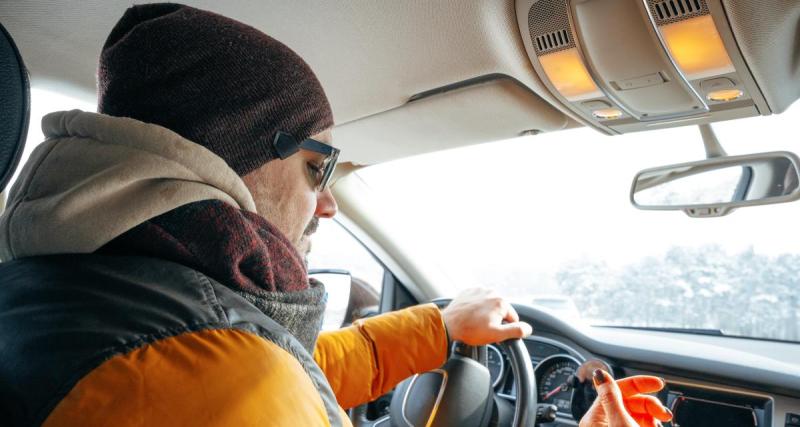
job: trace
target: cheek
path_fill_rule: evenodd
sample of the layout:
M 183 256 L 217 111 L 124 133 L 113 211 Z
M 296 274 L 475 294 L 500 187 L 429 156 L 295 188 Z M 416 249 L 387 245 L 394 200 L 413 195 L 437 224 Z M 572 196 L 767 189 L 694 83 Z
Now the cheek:
M 299 219 L 302 223 L 303 231 L 312 218 L 313 218 L 316 206 L 316 195 L 312 193 L 313 194 L 306 194 L 299 198 L 300 200 L 298 204 L 298 215 Z
M 309 191 L 309 187 L 303 181 L 299 181 L 297 186 L 290 192 L 292 201 L 290 203 L 292 207 L 291 220 L 294 224 L 294 228 L 301 234 L 313 217 L 316 207 L 316 192 Z
M 259 213 L 276 226 L 292 241 L 296 244 L 300 241 L 307 226 L 313 217 L 316 207 L 317 195 L 309 186 L 306 176 L 301 173 L 302 167 L 292 161 L 285 163 L 277 163 L 256 181 L 258 190 L 257 202 Z

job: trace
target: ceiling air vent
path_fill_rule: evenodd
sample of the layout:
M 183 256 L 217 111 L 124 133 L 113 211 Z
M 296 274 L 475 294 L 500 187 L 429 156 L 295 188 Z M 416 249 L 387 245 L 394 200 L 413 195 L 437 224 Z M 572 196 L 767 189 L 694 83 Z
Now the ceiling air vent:
M 657 22 L 661 25 L 686 19 L 690 17 L 707 14 L 708 10 L 704 0 L 650 0 L 651 10 Z
M 567 0 L 535 0 L 528 13 L 528 26 L 532 44 L 538 56 L 572 48 L 576 46 L 571 28 Z
M 559 30 L 535 37 L 535 40 L 537 49 L 541 53 L 561 48 L 570 44 L 569 31 L 565 30 Z

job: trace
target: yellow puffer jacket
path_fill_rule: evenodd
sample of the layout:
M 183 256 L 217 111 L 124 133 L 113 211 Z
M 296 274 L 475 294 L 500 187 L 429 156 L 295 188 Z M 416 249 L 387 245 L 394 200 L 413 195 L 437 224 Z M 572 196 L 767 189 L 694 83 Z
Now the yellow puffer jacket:
M 2 426 L 332 426 L 351 426 L 342 408 L 349 408 L 377 398 L 414 373 L 430 370 L 444 363 L 447 352 L 447 337 L 440 311 L 431 303 L 363 320 L 345 329 L 320 334 L 313 358 L 296 339 L 232 290 L 191 268 L 155 258 L 93 255 L 61 255 L 26 258 L 0 264 L 0 342 L 4 351 L 0 361 L 0 419 Z
M 205 331 L 200 333 L 183 335 L 113 358 L 84 378 L 51 414 L 44 426 L 150 426 L 205 425 L 238 426 L 330 426 L 317 389 L 294 357 L 276 345 L 249 333 L 237 331 Z M 429 304 L 375 317 L 341 330 L 321 333 L 314 356 L 325 374 L 341 407 L 346 409 L 371 401 L 391 390 L 398 383 L 409 376 L 441 366 L 447 353 L 446 338 L 440 312 L 436 306 Z M 339 411 L 343 425 L 352 426 L 344 411 Z M 108 394 L 109 389 L 123 391 L 127 398 Z

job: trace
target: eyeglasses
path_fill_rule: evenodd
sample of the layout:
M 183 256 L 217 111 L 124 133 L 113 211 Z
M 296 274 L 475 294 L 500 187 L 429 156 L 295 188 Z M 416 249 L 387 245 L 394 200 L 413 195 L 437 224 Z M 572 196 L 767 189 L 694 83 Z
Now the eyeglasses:
M 274 139 L 272 144 L 279 157 L 283 160 L 303 149 L 321 154 L 325 156 L 321 166 L 315 165 L 308 165 L 309 173 L 315 185 L 315 189 L 320 192 L 325 190 L 329 184 L 331 176 L 332 176 L 337 163 L 340 150 L 332 146 L 310 138 L 298 142 L 296 138 L 289 133 L 278 131 Z

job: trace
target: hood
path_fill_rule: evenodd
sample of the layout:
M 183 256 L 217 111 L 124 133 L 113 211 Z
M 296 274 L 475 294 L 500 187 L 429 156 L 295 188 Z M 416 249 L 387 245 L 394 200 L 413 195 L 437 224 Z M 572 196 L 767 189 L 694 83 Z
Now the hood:
M 30 256 L 71 253 L 91 253 L 121 234 L 147 220 L 189 203 L 209 199 L 220 200 L 251 213 L 256 211 L 252 196 L 239 176 L 217 155 L 165 128 L 131 119 L 73 110 L 53 113 L 42 118 L 42 129 L 47 139 L 35 149 L 10 191 L 6 209 L 0 218 L 0 259 L 8 260 Z

